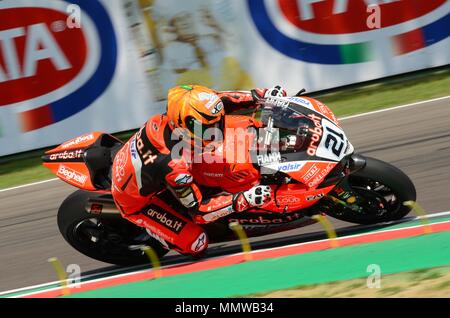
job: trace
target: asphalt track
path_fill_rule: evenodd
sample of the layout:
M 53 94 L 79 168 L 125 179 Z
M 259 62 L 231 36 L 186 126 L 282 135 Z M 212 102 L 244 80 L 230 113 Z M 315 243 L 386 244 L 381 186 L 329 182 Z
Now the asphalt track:
M 405 108 L 401 108 L 343 120 L 342 125 L 349 138 L 359 153 L 389 162 L 400 168 L 410 176 L 417 188 L 418 201 L 428 213 L 450 210 L 450 98 Z M 37 185 L 0 192 L 0 291 L 49 282 L 56 280 L 56 274 L 46 259 L 57 256 L 64 264 L 78 264 L 84 274 L 100 271 L 117 269 L 110 265 L 96 261 L 82 255 L 70 247 L 60 236 L 56 223 L 56 213 L 60 203 L 75 189 L 60 181 L 52 181 Z M 320 224 L 308 227 L 254 239 L 257 245 L 263 246 L 282 242 L 285 238 L 291 242 L 308 238 L 307 233 L 322 231 Z M 237 242 L 231 242 L 212 248 L 213 252 L 223 250 L 237 250 Z M 333 224 L 337 229 L 349 227 L 351 224 L 332 219 Z M 177 257 L 168 257 L 169 262 L 178 262 L 183 260 Z

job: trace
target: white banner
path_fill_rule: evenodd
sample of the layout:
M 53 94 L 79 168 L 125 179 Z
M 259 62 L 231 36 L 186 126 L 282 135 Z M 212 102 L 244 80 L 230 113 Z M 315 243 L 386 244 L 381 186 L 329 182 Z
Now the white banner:
M 311 92 L 442 65 L 450 64 L 450 2 L 446 0 L 243 0 L 239 1 L 219 0 L 71 0 L 2 0 L 0 4 L 0 156 L 52 145 L 91 131 L 115 132 L 140 127 L 152 114 L 164 112 L 167 90 L 174 85 L 201 84 L 221 90 L 247 89 L 282 84 L 292 95 L 303 87 Z

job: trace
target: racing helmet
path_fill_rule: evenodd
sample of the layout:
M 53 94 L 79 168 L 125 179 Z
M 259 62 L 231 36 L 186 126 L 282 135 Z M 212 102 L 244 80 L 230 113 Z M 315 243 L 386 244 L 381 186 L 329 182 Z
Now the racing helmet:
M 214 90 L 200 85 L 184 85 L 171 88 L 168 93 L 167 114 L 169 127 L 173 130 L 180 127 L 190 138 L 190 143 L 194 144 L 200 140 L 202 145 L 208 144 L 209 140 L 205 140 L 205 132 L 210 128 L 219 129 L 223 135 L 224 127 L 225 111 L 221 100 Z

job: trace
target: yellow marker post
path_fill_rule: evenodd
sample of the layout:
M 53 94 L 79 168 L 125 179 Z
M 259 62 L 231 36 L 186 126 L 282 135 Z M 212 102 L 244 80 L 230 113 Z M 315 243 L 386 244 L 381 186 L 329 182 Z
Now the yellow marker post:
M 240 224 L 236 222 L 233 222 L 229 224 L 230 229 L 234 231 L 238 237 L 241 243 L 242 249 L 244 253 L 244 261 L 248 261 L 252 260 L 251 249 L 251 247 L 244 229 L 243 228 Z
M 61 287 L 63 296 L 70 295 L 70 290 L 68 286 L 67 274 L 66 273 L 61 263 L 56 257 L 48 258 L 48 262 L 50 262 L 54 268 L 57 274 Z
M 433 231 L 431 226 L 426 212 L 425 211 L 417 202 L 413 201 L 406 201 L 402 203 L 404 204 L 403 205 L 408 207 L 411 208 L 416 215 L 420 220 L 424 228 L 424 233 L 427 234 L 432 233 Z
M 152 267 L 154 274 L 154 279 L 162 277 L 162 274 L 159 257 L 158 256 L 154 249 L 148 246 L 146 246 L 141 248 L 141 250 L 146 254 L 150 261 L 152 265 Z
M 324 215 L 318 215 L 320 214 L 312 216 L 312 218 L 320 222 L 320 223 L 324 228 L 330 241 L 330 244 L 332 248 L 337 247 L 339 246 L 339 242 L 338 242 L 336 233 L 332 225 Z

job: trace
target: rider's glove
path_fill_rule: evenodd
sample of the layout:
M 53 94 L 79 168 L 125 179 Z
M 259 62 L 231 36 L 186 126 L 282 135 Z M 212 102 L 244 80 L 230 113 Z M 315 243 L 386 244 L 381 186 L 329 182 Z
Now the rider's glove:
M 268 89 L 266 89 L 256 88 L 252 90 L 251 91 L 253 97 L 253 101 L 256 102 L 261 99 L 271 97 L 283 97 L 287 96 L 287 93 L 285 89 L 279 85 L 278 85 Z
M 237 212 L 242 212 L 250 208 L 255 207 L 259 207 L 263 205 L 269 201 L 271 197 L 271 190 L 270 186 L 263 186 L 259 185 L 254 187 L 249 190 L 242 192 L 236 194 L 233 199 L 233 209 Z
M 283 97 L 287 96 L 287 92 L 286 91 L 282 86 L 278 85 L 266 90 L 264 96 L 265 98 L 272 97 Z

